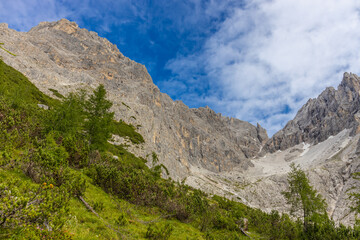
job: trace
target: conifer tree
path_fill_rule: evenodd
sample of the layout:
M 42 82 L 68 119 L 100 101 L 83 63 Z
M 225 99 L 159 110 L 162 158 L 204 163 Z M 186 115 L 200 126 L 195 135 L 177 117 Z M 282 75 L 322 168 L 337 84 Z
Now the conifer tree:
M 303 226 L 305 233 L 309 227 L 309 224 L 321 224 L 325 221 L 329 220 L 326 211 L 327 206 L 325 201 L 321 195 L 311 186 L 307 177 L 304 171 L 300 169 L 300 167 L 294 164 L 290 165 L 291 170 L 288 175 L 289 190 L 282 192 L 287 201 L 287 203 L 291 205 L 290 213 L 296 216 L 300 213 L 302 217 L 303 221 Z
M 90 145 L 92 149 L 104 150 L 106 146 L 107 141 L 111 138 L 111 128 L 114 115 L 114 112 L 110 112 L 110 108 L 112 107 L 112 102 L 106 99 L 106 90 L 102 84 L 93 91 L 93 93 L 86 102 L 85 108 L 87 113 L 87 121 L 85 125 L 85 129 L 87 130 L 89 137 Z
M 352 201 L 353 206 L 351 208 L 352 211 L 355 211 L 356 215 L 356 221 L 357 225 L 360 225 L 360 221 L 359 217 L 360 211 L 360 192 L 358 187 L 353 187 L 349 190 L 353 190 L 349 193 L 350 198 Z M 360 179 L 360 172 L 355 172 L 352 177 L 356 180 L 359 181 Z

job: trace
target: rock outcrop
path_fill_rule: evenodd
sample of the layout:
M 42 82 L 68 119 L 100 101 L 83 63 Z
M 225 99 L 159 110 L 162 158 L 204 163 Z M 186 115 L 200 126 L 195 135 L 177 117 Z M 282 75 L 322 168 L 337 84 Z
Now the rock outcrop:
M 303 142 L 307 143 L 314 144 L 324 141 L 330 136 L 333 136 L 345 129 L 352 129 L 352 136 L 359 132 L 360 108 L 360 99 L 359 95 L 360 89 L 360 81 L 359 77 L 351 73 L 345 73 L 342 81 L 337 90 L 331 87 L 327 88 L 320 94 L 318 98 L 310 99 L 298 112 L 294 119 L 288 122 L 285 127 L 274 135 L 265 145 L 262 151 L 262 156 L 267 152 L 274 152 L 278 150 L 284 150 Z
M 257 154 L 267 138 L 266 131 L 260 126 L 255 127 L 249 123 L 236 119 L 224 117 L 208 108 L 190 109 L 179 101 L 174 101 L 155 86 L 145 67 L 129 59 L 119 52 L 117 47 L 95 33 L 81 28 L 75 23 L 63 19 L 56 22 L 44 22 L 33 28 L 28 32 L 18 32 L 8 28 L 7 24 L 0 24 L 0 42 L 4 43 L 6 48 L 18 56 L 12 56 L 0 50 L 0 54 L 6 63 L 25 74 L 40 90 L 52 96 L 51 88 L 57 90 L 64 95 L 81 87 L 90 90 L 103 83 L 110 99 L 115 103 L 113 109 L 116 113 L 116 117 L 137 126 L 139 132 L 143 135 L 146 143 L 141 146 L 130 146 L 134 153 L 146 158 L 153 151 L 157 153 L 161 162 L 165 164 L 169 170 L 172 178 L 181 179 L 189 175 L 191 167 L 200 167 L 214 172 L 218 172 L 232 169 L 235 165 L 245 169 L 252 165 L 249 159 Z

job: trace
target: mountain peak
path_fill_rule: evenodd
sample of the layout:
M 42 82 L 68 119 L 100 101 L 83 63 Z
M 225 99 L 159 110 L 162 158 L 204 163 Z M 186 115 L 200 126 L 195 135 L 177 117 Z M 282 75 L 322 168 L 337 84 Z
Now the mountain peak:
M 274 135 L 266 144 L 263 151 L 273 152 L 277 150 L 283 150 L 301 143 L 306 142 L 315 144 L 321 142 L 345 129 L 351 129 L 354 135 L 359 124 L 354 115 L 357 113 L 360 108 L 360 79 L 356 74 L 350 73 L 344 73 L 342 81 L 337 90 L 331 87 L 326 88 L 319 96 L 319 98 L 311 99 L 300 109 L 294 119 L 288 122 L 285 127 Z
M 360 79 L 356 74 L 350 73 L 345 72 L 343 76 L 343 79 L 339 86 L 339 88 L 349 89 L 351 91 L 360 91 Z
M 53 22 L 40 22 L 38 26 L 33 27 L 30 31 L 30 32 L 34 32 L 39 31 L 43 29 L 53 29 L 62 31 L 68 34 L 72 34 L 78 31 L 79 27 L 75 22 L 72 22 L 66 19 L 60 19 L 60 20 Z
M 6 23 L 0 23 L 0 29 L 7 29 L 8 28 L 8 24 Z
M 78 29 L 79 28 L 77 24 L 66 19 L 62 19 L 58 21 L 52 26 L 54 27 L 52 28 L 63 31 L 69 34 L 75 33 Z

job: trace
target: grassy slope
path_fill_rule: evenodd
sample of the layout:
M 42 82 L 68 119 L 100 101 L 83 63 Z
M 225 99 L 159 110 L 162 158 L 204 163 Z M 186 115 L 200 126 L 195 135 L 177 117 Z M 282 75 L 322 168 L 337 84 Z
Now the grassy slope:
M 47 96 L 37 89 L 35 85 L 30 82 L 25 76 L 11 67 L 7 65 L 2 61 L 0 59 L 0 95 L 4 95 L 11 99 L 16 103 L 16 99 L 20 98 L 24 101 L 31 103 L 39 103 L 49 105 L 54 105 L 57 101 Z
M 143 139 L 142 135 L 141 135 L 135 131 L 135 127 L 133 125 L 125 123 L 126 122 L 121 121 L 117 122 L 118 121 L 114 121 L 114 126 L 113 133 L 122 137 L 127 138 L 134 144 L 137 144 L 144 143 L 144 139 Z
M 154 207 L 146 207 L 138 206 L 112 196 L 93 184 L 91 179 L 82 174 L 87 179 L 88 187 L 84 195 L 87 202 L 93 206 L 97 204 L 103 206 L 97 210 L 100 218 L 88 210 L 82 202 L 76 198 L 72 199 L 70 205 L 70 214 L 69 219 L 65 225 L 65 229 L 73 234 L 74 239 L 144 239 L 148 227 L 152 222 L 159 223 L 170 223 L 174 228 L 170 239 L 205 239 L 205 234 L 191 224 L 181 222 L 177 220 L 163 218 L 166 214 L 159 209 Z M 0 96 L 5 96 L 13 102 L 16 107 L 19 96 L 29 104 L 35 106 L 39 103 L 45 104 L 51 107 L 59 102 L 45 95 L 41 92 L 19 72 L 10 67 L 0 60 Z M 141 135 L 135 132 L 134 128 L 122 122 L 117 125 L 117 134 L 129 137 L 134 143 L 142 143 L 143 139 Z M 0 179 L 18 177 L 28 184 L 35 184 L 19 170 L 0 167 Z M 124 215 L 128 223 L 121 226 L 116 222 L 120 215 Z M 217 231 L 219 237 L 226 232 Z M 132 155 L 123 149 L 125 155 Z M 248 239 L 240 235 L 240 239 Z M 81 170 L 72 170 L 74 171 L 81 172 Z M 121 126 L 125 126 L 122 130 Z
M 152 222 L 161 223 L 170 223 L 174 228 L 170 239 L 205 239 L 204 235 L 201 231 L 190 224 L 183 223 L 176 220 L 162 218 L 160 209 L 137 206 L 121 199 L 117 199 L 106 193 L 100 188 L 90 183 L 91 179 L 87 178 L 89 184 L 85 194 L 85 199 L 90 203 L 99 202 L 103 203 L 103 209 L 97 212 L 101 218 L 99 218 L 87 209 L 82 202 L 77 199 L 72 199 L 70 206 L 69 220 L 66 223 L 64 228 L 74 236 L 74 239 L 84 240 L 101 239 L 145 239 L 145 235 L 147 230 L 148 225 Z M 36 185 L 19 170 L 5 170 L 0 168 L 0 181 L 6 178 L 19 178 L 28 184 Z M 125 213 L 128 220 L 128 224 L 124 226 L 118 226 L 115 221 L 121 213 Z M 259 235 L 252 234 L 253 239 L 258 239 Z M 227 233 L 219 231 L 218 234 L 225 234 Z M 249 239 L 244 236 L 239 239 Z
M 103 210 L 97 211 L 101 218 L 99 218 L 85 208 L 83 204 L 75 198 L 72 202 L 71 210 L 72 216 L 65 227 L 70 230 L 68 231 L 75 233 L 76 239 L 98 239 L 99 236 L 109 239 L 141 239 L 145 237 L 148 225 L 151 221 L 170 222 L 175 228 L 171 238 L 169 239 L 202 239 L 200 231 L 190 225 L 174 220 L 165 220 L 161 218 L 161 213 L 159 209 L 137 206 L 129 203 L 123 200 L 117 199 L 106 193 L 100 188 L 89 183 L 85 196 L 86 199 L 93 203 L 103 203 Z M 117 218 L 124 213 L 129 223 L 124 226 L 119 226 L 116 222 Z M 89 178 L 87 182 L 92 182 Z

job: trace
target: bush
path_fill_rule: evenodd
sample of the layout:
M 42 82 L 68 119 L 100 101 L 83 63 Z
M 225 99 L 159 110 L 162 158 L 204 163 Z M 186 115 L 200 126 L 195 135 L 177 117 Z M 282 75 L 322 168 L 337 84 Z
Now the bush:
M 116 224 L 119 226 L 124 226 L 128 224 L 129 222 L 126 217 L 125 213 L 121 213 L 117 220 L 116 219 Z
M 8 237 L 12 239 L 21 239 L 25 240 L 26 239 L 37 240 L 41 240 L 45 239 L 50 240 L 72 240 L 73 238 L 72 234 L 71 234 L 66 231 L 59 230 L 57 231 L 49 231 L 49 230 L 45 228 L 46 229 L 33 225 L 26 225 L 26 226 L 15 230 L 13 234 L 9 234 Z
M 52 181 L 58 186 L 62 185 L 66 181 L 66 177 L 65 177 L 68 166 L 68 154 L 65 148 L 57 144 L 54 138 L 55 137 L 53 133 L 49 133 L 44 140 L 40 140 L 36 142 L 36 147 L 30 150 L 29 154 L 25 157 L 22 166 L 24 173 L 38 183 L 45 181 Z
M 121 120 L 119 121 L 113 121 L 112 124 L 112 133 L 125 138 L 129 138 L 129 139 L 133 144 L 137 144 L 144 143 L 144 139 L 143 139 L 142 135 L 137 132 L 136 131 L 134 126 L 126 123 Z
M 4 98 L 0 97 L 0 156 L 3 160 L 2 166 L 8 163 L 14 158 L 15 150 L 19 148 L 27 148 L 31 143 L 31 137 L 36 135 L 37 130 L 37 126 L 33 122 L 33 120 L 26 111 L 19 109 L 13 109 L 10 105 Z
M 28 224 L 36 224 L 45 228 L 53 230 L 61 229 L 66 219 L 67 213 L 68 211 L 67 204 L 69 200 L 69 195 L 67 189 L 55 187 L 53 184 L 44 183 L 41 185 L 29 185 L 16 178 L 12 180 L 4 179 L 0 186 L 0 227 L 15 228 L 21 226 L 25 226 Z
M 105 191 L 113 194 L 118 197 L 139 205 L 150 206 L 156 206 L 163 209 L 180 220 L 184 221 L 190 216 L 192 212 L 196 213 L 202 209 L 201 204 L 205 204 L 204 196 L 197 190 L 190 194 L 189 188 L 181 187 L 180 185 L 176 185 L 173 181 L 160 178 L 156 175 L 146 166 L 142 160 L 132 155 L 120 155 L 119 159 L 115 159 L 110 155 L 103 154 L 101 158 L 89 166 L 87 173 L 94 181 L 94 183 L 102 187 Z M 193 203 L 190 202 L 195 198 Z M 196 199 L 197 195 L 200 199 Z M 131 160 L 126 158 L 131 158 Z
M 164 224 L 160 223 L 152 223 L 148 226 L 147 230 L 146 235 L 145 237 L 149 239 L 158 240 L 165 240 L 169 239 L 171 235 L 173 230 L 173 226 L 171 224 L 167 223 Z
M 62 140 L 62 145 L 66 150 L 68 154 L 68 156 L 67 160 L 70 166 L 72 166 L 78 168 L 86 167 L 88 165 L 89 159 L 90 148 L 87 140 L 85 137 L 78 134 L 79 135 L 71 135 L 65 136 Z

